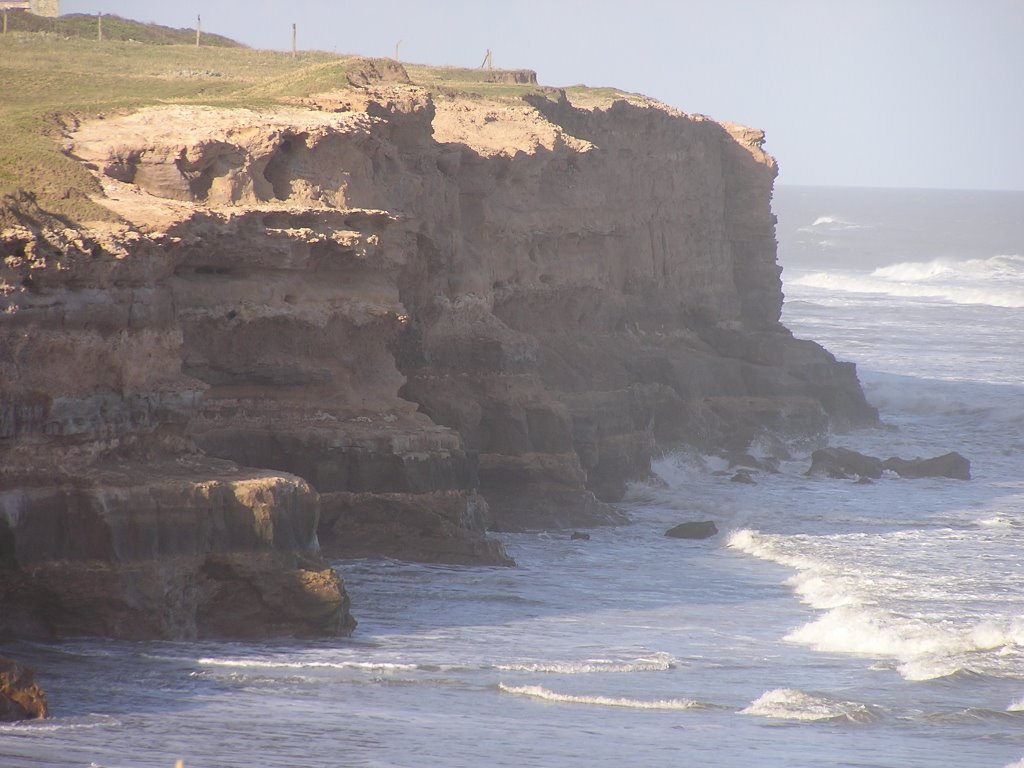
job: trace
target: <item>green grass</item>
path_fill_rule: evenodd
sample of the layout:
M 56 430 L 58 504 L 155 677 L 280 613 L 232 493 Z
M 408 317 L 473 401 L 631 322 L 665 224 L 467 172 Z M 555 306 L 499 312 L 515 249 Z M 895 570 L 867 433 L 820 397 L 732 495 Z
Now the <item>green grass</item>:
M 70 224 L 92 220 L 111 220 L 115 215 L 89 198 L 100 193 L 99 184 L 81 164 L 61 151 L 60 142 L 67 126 L 78 120 L 160 104 L 198 104 L 216 106 L 267 106 L 316 93 L 349 87 L 351 74 L 357 81 L 367 65 L 365 59 L 322 52 L 303 52 L 293 59 L 290 53 L 250 49 L 221 37 L 223 44 L 194 46 L 194 32 L 105 17 L 103 42 L 95 39 L 95 16 L 41 18 L 20 12 L 9 12 L 9 33 L 0 36 L 0 229 L 22 219 Z M 489 71 L 407 65 L 410 81 L 431 91 L 439 98 L 520 99 L 531 94 L 552 98 L 556 91 L 539 86 L 486 82 Z M 31 28 L 19 32 L 18 23 Z
M 54 18 L 41 17 L 24 11 L 9 11 L 7 15 L 8 21 L 8 31 L 47 33 L 63 37 L 76 37 L 94 39 L 98 38 L 98 17 L 94 15 L 70 14 Z M 112 15 L 104 15 L 102 19 L 103 39 L 113 41 L 132 41 L 149 44 L 195 44 L 195 29 L 177 29 L 154 24 L 146 24 Z M 201 45 L 221 47 L 243 47 L 240 43 L 220 35 L 201 33 Z
M 56 37 L 45 33 L 10 32 L 0 38 L 0 80 L 3 84 L 3 98 L 0 102 L 0 136 L 4 137 L 0 154 L 0 196 L 24 189 L 33 194 L 42 209 L 69 221 L 112 218 L 111 212 L 87 199 L 100 189 L 84 166 L 60 152 L 61 123 L 155 104 L 264 105 L 283 97 L 306 95 L 326 78 L 297 78 L 298 74 L 339 59 L 331 54 L 305 53 L 293 59 L 290 54 L 237 47 L 190 46 Z M 12 221 L 0 211 L 0 226 Z M 290 77 L 297 77 L 293 85 L 287 84 Z

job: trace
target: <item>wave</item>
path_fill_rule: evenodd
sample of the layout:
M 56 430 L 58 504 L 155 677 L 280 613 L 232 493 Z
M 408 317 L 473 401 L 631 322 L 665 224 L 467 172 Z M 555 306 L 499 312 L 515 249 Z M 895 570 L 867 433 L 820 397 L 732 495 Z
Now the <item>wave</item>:
M 226 658 L 211 658 L 207 657 L 196 660 L 200 665 L 239 668 L 270 669 L 278 668 L 283 669 L 333 669 L 378 672 L 393 672 L 412 671 L 423 668 L 423 665 L 413 664 L 373 662 L 294 662 L 270 660 Z
M 1024 618 L 1009 615 L 971 622 L 962 618 L 919 613 L 934 600 L 949 600 L 943 589 L 950 588 L 899 572 L 897 564 L 885 558 L 874 567 L 857 554 L 871 551 L 880 556 L 883 546 L 903 548 L 892 551 L 920 550 L 936 543 L 920 539 L 914 532 L 899 532 L 884 536 L 851 535 L 839 537 L 781 536 L 745 529 L 730 534 L 727 544 L 730 548 L 795 569 L 797 573 L 787 581 L 805 603 L 823 612 L 811 621 L 789 632 L 784 639 L 822 652 L 850 654 L 892 660 L 902 678 L 915 681 L 938 679 L 965 672 L 987 673 L 1007 677 L 1024 677 Z M 899 607 L 910 599 L 911 608 Z
M 561 674 L 623 673 L 666 671 L 675 667 L 677 661 L 669 654 L 659 653 L 652 656 L 626 661 L 619 661 L 603 659 L 591 659 L 580 662 L 526 662 L 496 665 L 496 669 L 503 671 Z
M 53 718 L 42 720 L 28 720 L 0 723 L 0 733 L 35 732 L 48 732 L 90 730 L 101 728 L 122 726 L 122 722 L 113 716 L 96 714 L 84 717 Z
M 1024 388 L 1011 383 L 932 379 L 863 369 L 861 376 L 865 392 L 872 404 L 884 411 L 919 416 L 971 417 L 972 421 L 993 420 L 1006 424 L 1017 423 L 1024 427 Z
M 767 691 L 742 710 L 740 714 L 770 718 L 803 721 L 834 721 L 869 722 L 878 719 L 879 714 L 876 708 L 862 703 L 840 700 L 825 696 L 811 694 L 795 689 L 781 688 Z
M 517 686 L 510 686 L 500 682 L 498 687 L 502 692 L 559 703 L 566 703 L 645 710 L 688 710 L 704 707 L 701 703 L 691 699 L 641 700 L 626 698 L 599 696 L 584 696 L 558 693 L 537 685 Z
M 824 230 L 835 231 L 859 229 L 867 228 L 867 225 L 855 223 L 836 215 L 823 215 L 818 217 L 808 226 L 801 227 L 796 231 L 803 232 L 812 232 Z
M 788 282 L 793 285 L 858 294 L 878 294 L 906 298 L 936 299 L 957 304 L 985 305 L 1004 308 L 1024 308 L 1024 255 L 997 255 L 989 258 L 959 261 L 940 259 L 922 262 L 904 262 L 878 268 L 869 273 L 841 270 L 804 274 Z

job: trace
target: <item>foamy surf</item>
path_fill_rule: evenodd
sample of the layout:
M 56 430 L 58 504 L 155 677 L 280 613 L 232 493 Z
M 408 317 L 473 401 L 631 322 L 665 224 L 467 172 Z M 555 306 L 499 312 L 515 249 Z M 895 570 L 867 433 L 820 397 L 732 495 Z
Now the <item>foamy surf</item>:
M 960 261 L 938 259 L 920 262 L 903 262 L 878 268 L 869 273 L 847 270 L 822 271 L 805 274 L 790 280 L 788 284 L 848 293 L 873 294 L 912 299 L 937 299 L 956 304 L 974 304 L 1005 308 L 1024 308 L 1024 257 L 1017 255 L 999 255 L 984 259 L 971 259 Z
M 274 669 L 329 669 L 380 672 L 397 672 L 412 671 L 422 668 L 416 664 L 369 662 L 286 661 L 272 660 L 204 657 L 197 660 L 199 665 L 235 668 Z
M 776 719 L 803 721 L 843 720 L 853 722 L 866 722 L 876 719 L 878 715 L 874 708 L 862 703 L 834 699 L 826 696 L 810 694 L 796 689 L 783 688 L 766 691 L 739 714 Z
M 699 708 L 703 705 L 693 699 L 676 699 L 644 700 L 616 697 L 575 695 L 558 693 L 538 685 L 510 686 L 500 682 L 498 688 L 502 692 L 551 702 L 634 709 L 641 710 L 687 710 Z
M 496 665 L 496 669 L 502 671 L 559 674 L 569 675 L 584 674 L 652 672 L 666 671 L 674 668 L 676 661 L 671 655 L 659 653 L 652 656 L 622 661 L 603 659 L 590 659 L 578 662 L 522 662 Z
M 902 678 L 916 682 L 946 677 L 962 672 L 1024 677 L 1024 620 L 1009 613 L 971 622 L 955 612 L 944 615 L 919 612 L 937 601 L 948 602 L 950 591 L 964 595 L 976 589 L 983 600 L 989 588 L 963 575 L 958 583 L 950 576 L 934 577 L 891 569 L 886 553 L 903 558 L 905 567 L 911 566 L 909 551 L 926 552 L 935 546 L 934 535 L 947 545 L 967 533 L 944 530 L 930 533 L 906 531 L 875 535 L 814 536 L 766 534 L 746 529 L 734 532 L 728 539 L 728 547 L 796 569 L 797 573 L 787 581 L 803 602 L 823 612 L 819 616 L 786 634 L 783 639 L 821 652 L 850 654 L 890 660 Z M 910 605 L 920 606 L 912 613 L 907 609 Z

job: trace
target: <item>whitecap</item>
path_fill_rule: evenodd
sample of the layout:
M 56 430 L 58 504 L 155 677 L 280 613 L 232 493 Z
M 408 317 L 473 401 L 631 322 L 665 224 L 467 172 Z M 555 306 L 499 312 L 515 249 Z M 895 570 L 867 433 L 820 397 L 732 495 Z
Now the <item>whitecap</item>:
M 534 698 L 557 703 L 565 703 L 647 710 L 687 710 L 701 707 L 700 703 L 691 699 L 642 700 L 618 697 L 575 695 L 558 693 L 537 685 L 511 686 L 499 682 L 499 690 L 506 693 Z
M 877 712 L 871 707 L 862 703 L 840 700 L 825 696 L 810 694 L 796 689 L 782 688 L 766 691 L 739 714 L 776 719 L 802 721 L 847 720 L 855 722 L 866 722 L 877 718 Z
M 0 733 L 24 731 L 39 732 L 48 732 L 90 730 L 101 728 L 121 726 L 121 721 L 109 715 L 90 715 L 82 717 L 74 717 L 25 720 L 6 723 L 0 723 Z
M 666 671 L 675 667 L 676 661 L 670 654 L 659 653 L 649 657 L 643 657 L 630 660 L 590 659 L 577 662 L 555 662 L 531 661 L 496 665 L 496 669 L 503 671 L 560 674 L 625 673 Z
M 878 268 L 869 273 L 846 270 L 820 271 L 801 275 L 786 282 L 788 284 L 848 293 L 883 295 L 905 298 L 931 299 L 957 304 L 985 305 L 1004 308 L 1024 308 L 1024 257 L 1016 255 L 999 255 L 988 258 L 958 261 L 942 259 L 918 262 L 902 262 Z
M 836 215 L 823 215 L 818 217 L 811 223 L 811 229 L 816 228 L 826 228 L 832 230 L 840 230 L 861 229 L 865 226 L 855 223 Z M 806 227 L 798 231 L 809 231 Z
M 197 660 L 199 664 L 206 666 L 217 666 L 239 668 L 270 669 L 278 668 L 283 669 L 333 669 L 378 672 L 398 672 L 415 670 L 419 668 L 418 664 L 374 662 L 356 662 L 288 661 L 235 658 L 215 658 L 205 657 Z

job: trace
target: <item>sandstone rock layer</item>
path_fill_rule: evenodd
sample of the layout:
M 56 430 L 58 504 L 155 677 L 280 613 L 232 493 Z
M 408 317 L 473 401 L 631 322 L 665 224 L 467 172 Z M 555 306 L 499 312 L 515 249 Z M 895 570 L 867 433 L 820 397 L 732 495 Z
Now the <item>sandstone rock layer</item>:
M 82 123 L 67 139 L 67 150 L 95 171 L 123 225 L 105 230 L 5 231 L 0 357 L 0 460 L 3 482 L 0 542 L 8 629 L 109 634 L 237 634 L 249 625 L 282 632 L 337 632 L 350 627 L 343 591 L 324 568 L 319 552 L 500 564 L 511 560 L 484 531 L 616 523 L 626 519 L 613 506 L 630 480 L 645 477 L 658 446 L 686 443 L 742 451 L 757 438 L 815 434 L 875 419 L 852 370 L 812 342 L 794 339 L 779 323 L 782 298 L 770 201 L 776 168 L 758 131 L 682 113 L 641 97 L 606 99 L 535 88 L 523 99 L 438 98 L 411 84 L 384 85 L 368 75 L 366 83 L 265 110 L 168 106 Z

